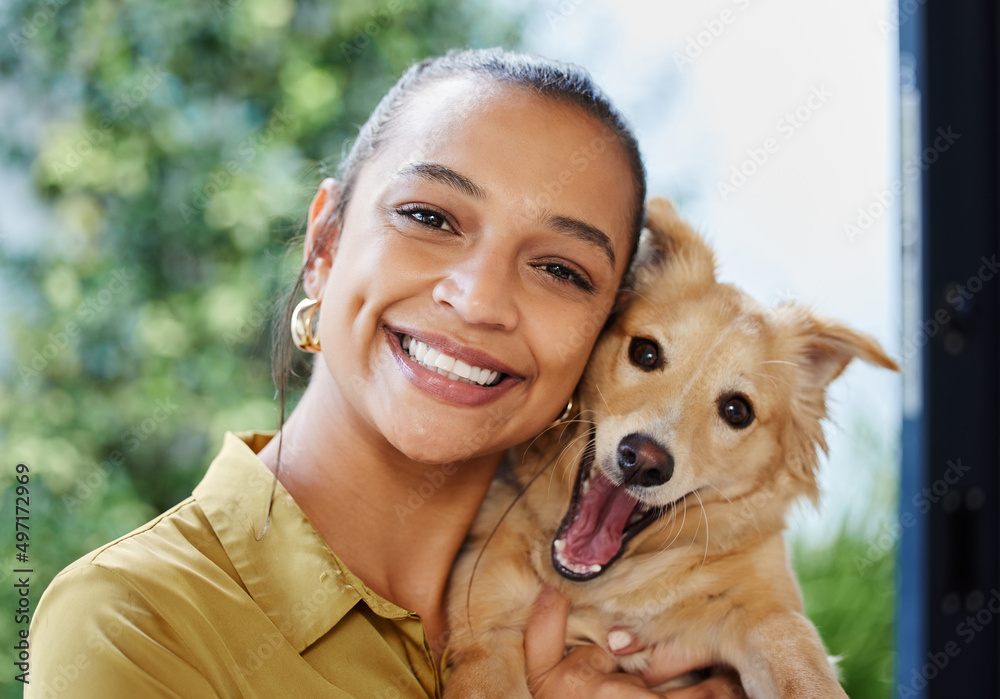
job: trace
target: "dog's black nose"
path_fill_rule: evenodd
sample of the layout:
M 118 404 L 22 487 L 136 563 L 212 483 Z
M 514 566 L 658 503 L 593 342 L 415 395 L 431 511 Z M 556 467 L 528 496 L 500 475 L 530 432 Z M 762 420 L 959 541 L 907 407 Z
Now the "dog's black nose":
M 618 448 L 618 463 L 625 482 L 650 487 L 663 484 L 671 478 L 674 468 L 674 460 L 672 454 L 658 442 L 644 434 L 632 433 L 622 439 Z

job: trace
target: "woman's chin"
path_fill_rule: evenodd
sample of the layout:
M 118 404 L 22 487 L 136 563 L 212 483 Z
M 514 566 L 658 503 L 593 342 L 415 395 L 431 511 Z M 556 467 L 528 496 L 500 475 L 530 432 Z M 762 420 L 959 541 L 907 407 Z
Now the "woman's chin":
M 474 457 L 486 455 L 479 451 L 473 450 L 461 444 L 448 444 L 428 443 L 418 438 L 408 439 L 404 438 L 397 441 L 393 439 L 393 444 L 403 455 L 417 462 L 429 464 L 440 464 L 462 462 Z
M 382 431 L 391 444 L 403 455 L 418 462 L 430 464 L 440 464 L 465 461 L 473 458 L 499 454 L 507 448 L 507 444 L 493 441 L 500 435 L 486 432 L 479 433 L 458 428 L 454 426 L 450 429 L 437 426 L 420 426 L 411 424 L 404 426 L 392 426 Z

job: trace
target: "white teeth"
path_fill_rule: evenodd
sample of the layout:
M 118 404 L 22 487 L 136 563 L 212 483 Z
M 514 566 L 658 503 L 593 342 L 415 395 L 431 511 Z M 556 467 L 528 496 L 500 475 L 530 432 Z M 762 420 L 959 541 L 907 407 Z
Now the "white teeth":
M 588 479 L 583 482 L 581 489 L 582 494 L 585 495 L 589 492 L 591 486 L 590 484 L 590 480 Z
M 479 367 L 472 366 L 460 360 L 443 353 L 408 335 L 403 335 L 401 339 L 401 345 L 413 359 L 439 374 L 452 380 L 471 384 L 486 385 L 495 383 L 501 374 L 497 371 L 492 371 Z
M 596 573 L 602 571 L 602 566 L 599 564 L 586 565 L 573 563 L 569 561 L 564 557 L 563 552 L 566 544 L 565 540 L 557 540 L 553 543 L 556 550 L 556 559 L 563 567 L 575 573 L 579 574 Z
M 627 523 L 629 525 L 633 524 L 639 521 L 647 514 L 648 514 L 651 508 L 650 506 L 640 502 L 633 512 L 630 516 Z
M 439 354 L 432 364 L 439 368 L 441 368 L 449 372 L 451 372 L 455 365 L 457 359 L 444 354 Z

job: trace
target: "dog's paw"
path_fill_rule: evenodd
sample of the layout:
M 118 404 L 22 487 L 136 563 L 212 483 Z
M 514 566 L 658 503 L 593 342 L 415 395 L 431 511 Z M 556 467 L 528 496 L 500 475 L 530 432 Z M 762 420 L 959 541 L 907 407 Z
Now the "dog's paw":
M 473 661 L 456 665 L 444 688 L 443 699 L 531 699 L 523 669 L 516 669 L 506 664 L 499 657 L 480 657 Z

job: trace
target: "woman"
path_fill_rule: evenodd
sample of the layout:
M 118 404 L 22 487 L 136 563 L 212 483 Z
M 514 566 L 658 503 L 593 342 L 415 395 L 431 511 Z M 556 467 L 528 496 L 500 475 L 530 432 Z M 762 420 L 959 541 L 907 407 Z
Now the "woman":
M 645 177 L 635 140 L 617 113 L 579 68 L 494 50 L 456 52 L 413 66 L 386 96 L 362 129 L 336 180 L 324 180 L 309 210 L 302 271 L 292 295 L 307 295 L 289 319 L 301 349 L 317 353 L 308 389 L 286 422 L 283 418 L 287 368 L 277 373 L 282 409 L 281 436 L 231 433 L 193 496 L 139 530 L 79 560 L 56 577 L 40 604 L 32 625 L 34 677 L 26 696 L 439 696 L 446 673 L 447 626 L 443 607 L 449 571 L 505 450 L 537 434 L 563 411 L 622 282 L 642 222 Z M 548 591 L 541 597 L 526 639 L 528 673 L 537 696 L 652 696 L 641 679 L 616 673 L 614 660 L 599 648 L 576 648 L 563 659 L 566 602 Z M 691 669 L 674 654 L 657 665 L 660 676 Z M 663 696 L 683 697 L 688 690 L 728 695 L 716 680 Z M 429 348 L 412 359 L 406 348 L 418 341 Z

